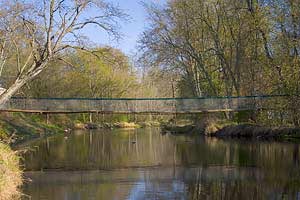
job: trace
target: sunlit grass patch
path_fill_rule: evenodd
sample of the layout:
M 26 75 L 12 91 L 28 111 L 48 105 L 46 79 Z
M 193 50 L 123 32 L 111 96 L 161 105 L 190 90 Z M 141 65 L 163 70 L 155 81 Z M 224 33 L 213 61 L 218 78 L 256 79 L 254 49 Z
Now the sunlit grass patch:
M 19 188 L 22 182 L 22 176 L 21 171 L 19 168 L 19 158 L 14 151 L 11 150 L 9 146 L 2 143 L 0 143 L 0 199 L 3 200 L 12 200 L 19 199 L 20 195 Z

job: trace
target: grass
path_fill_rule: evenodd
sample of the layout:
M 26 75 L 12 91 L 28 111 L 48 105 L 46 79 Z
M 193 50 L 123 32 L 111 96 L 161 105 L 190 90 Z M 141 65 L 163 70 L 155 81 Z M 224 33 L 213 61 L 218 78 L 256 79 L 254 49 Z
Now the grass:
M 63 132 L 63 125 L 59 126 L 54 122 L 62 122 L 58 118 L 53 119 L 53 123 L 46 124 L 45 116 L 36 114 L 9 113 L 0 113 L 0 200 L 13 200 L 20 199 L 21 194 L 18 189 L 22 184 L 22 172 L 19 167 L 19 157 L 10 147 L 22 142 L 44 135 L 54 134 Z
M 225 120 L 211 120 L 207 122 L 204 128 L 204 134 L 207 135 L 213 135 L 216 131 L 220 130 L 225 127 L 234 125 L 238 125 L 238 123 L 233 121 Z
M 8 145 L 1 143 L 0 144 L 0 199 L 3 200 L 12 200 L 19 199 L 20 197 L 19 186 L 21 186 L 22 182 L 22 173 L 20 169 L 19 168 L 19 158 L 14 151 L 12 151 Z
M 0 140 L 1 140 L 12 145 L 34 138 L 47 134 L 52 134 L 59 133 L 63 132 L 63 128 L 51 123 L 47 124 L 45 120 L 45 116 L 35 114 L 9 113 L 0 113 Z

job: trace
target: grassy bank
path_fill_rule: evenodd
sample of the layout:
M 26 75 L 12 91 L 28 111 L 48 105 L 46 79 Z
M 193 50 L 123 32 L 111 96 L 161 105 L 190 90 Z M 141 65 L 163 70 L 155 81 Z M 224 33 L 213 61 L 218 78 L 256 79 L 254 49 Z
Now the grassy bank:
M 195 133 L 200 134 L 211 137 L 234 138 L 261 139 L 290 140 L 299 141 L 300 135 L 300 128 L 295 126 L 291 122 L 283 121 L 275 121 L 276 118 L 268 117 L 265 112 L 254 113 L 250 111 L 239 111 L 241 112 L 229 113 L 226 118 L 224 113 L 211 113 L 195 116 L 188 121 L 183 119 L 171 120 L 166 124 L 162 124 L 162 130 L 166 132 L 174 133 L 178 134 Z
M 5 143 L 12 145 L 14 145 L 31 139 L 40 137 L 45 135 L 49 135 L 63 132 L 64 126 L 61 124 L 47 123 L 47 121 L 43 115 L 33 114 L 11 113 L 0 113 L 0 140 Z
M 0 144 L 0 199 L 3 200 L 14 200 L 19 199 L 20 196 L 19 187 L 22 183 L 22 174 L 20 169 L 19 168 L 19 158 L 14 151 L 12 151 L 8 145 L 1 143 Z
M 55 125 L 48 123 L 43 115 L 32 114 L 10 113 L 1 113 L 0 116 L 0 182 L 0 200 L 15 200 L 20 198 L 20 193 L 18 189 L 22 183 L 22 172 L 19 167 L 19 158 L 15 152 L 10 147 L 26 141 L 46 135 L 60 133 L 64 130 L 62 126 Z
M 165 120 L 163 117 L 153 116 L 144 116 L 124 115 L 117 115 L 75 114 L 64 114 L 50 115 L 36 114 L 14 113 L 0 113 L 0 141 L 7 143 L 11 145 L 19 144 L 25 141 L 29 141 L 32 139 L 47 135 L 51 135 L 64 132 L 64 130 L 77 129 L 94 129 L 107 128 L 111 129 L 116 128 L 136 128 L 154 126 L 159 126 L 161 121 Z
M 75 129 L 133 129 L 151 127 L 158 127 L 162 124 L 161 123 L 157 121 L 141 122 L 122 122 L 106 123 L 84 123 L 79 121 L 75 121 L 73 127 Z

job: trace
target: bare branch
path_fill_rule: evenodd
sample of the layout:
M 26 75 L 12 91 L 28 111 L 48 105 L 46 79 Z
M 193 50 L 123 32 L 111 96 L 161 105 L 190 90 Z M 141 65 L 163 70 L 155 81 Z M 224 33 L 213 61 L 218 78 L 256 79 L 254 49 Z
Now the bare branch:
M 54 16 L 54 6 L 55 0 L 51 0 L 50 2 L 49 15 L 49 22 L 48 29 L 46 35 L 47 33 L 47 42 L 46 44 L 49 56 L 52 56 L 52 44 L 51 39 L 53 26 Z

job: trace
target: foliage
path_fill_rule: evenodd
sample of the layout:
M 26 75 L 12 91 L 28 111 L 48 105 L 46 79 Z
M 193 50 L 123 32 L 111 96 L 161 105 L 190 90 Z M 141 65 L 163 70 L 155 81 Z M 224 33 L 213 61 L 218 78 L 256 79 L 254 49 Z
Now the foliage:
M 20 0 L 12 1 L 1 0 L 0 5 L 0 72 L 7 70 L 12 76 L 6 85 L 7 89 L 3 91 L 0 97 L 0 106 L 5 104 L 11 96 L 17 93 L 18 90 L 31 81 L 47 68 L 57 62 L 66 62 L 64 56 L 66 52 L 76 50 L 94 53 L 87 47 L 89 46 L 83 34 L 83 29 L 90 25 L 98 27 L 100 31 L 104 31 L 115 38 L 119 38 L 118 25 L 118 20 L 122 19 L 126 19 L 126 15 L 117 7 L 111 3 L 101 0 L 52 0 L 46 1 L 32 0 L 24 1 Z
M 140 46 L 143 53 L 141 57 L 145 60 L 146 67 L 158 67 L 163 71 L 171 71 L 180 75 L 176 86 L 181 96 L 239 96 L 269 94 L 285 94 L 298 95 L 300 83 L 300 27 L 299 23 L 300 15 L 300 0 L 283 1 L 241 0 L 171 0 L 164 6 L 159 6 L 152 4 L 145 5 L 149 15 L 150 27 L 144 33 L 140 41 Z M 290 98 L 284 109 L 289 112 L 295 126 L 299 125 L 299 108 L 297 98 Z
M 44 72 L 25 88 L 21 92 L 27 96 L 38 97 L 90 97 L 88 98 L 103 97 L 113 98 L 120 97 L 128 97 L 132 95 L 137 87 L 137 79 L 127 56 L 126 56 L 119 50 L 109 47 L 105 47 L 101 48 L 97 48 L 93 50 L 94 54 L 78 51 L 66 56 L 65 60 L 68 60 L 69 65 L 62 65 L 61 63 L 53 64 L 52 68 L 48 69 Z

